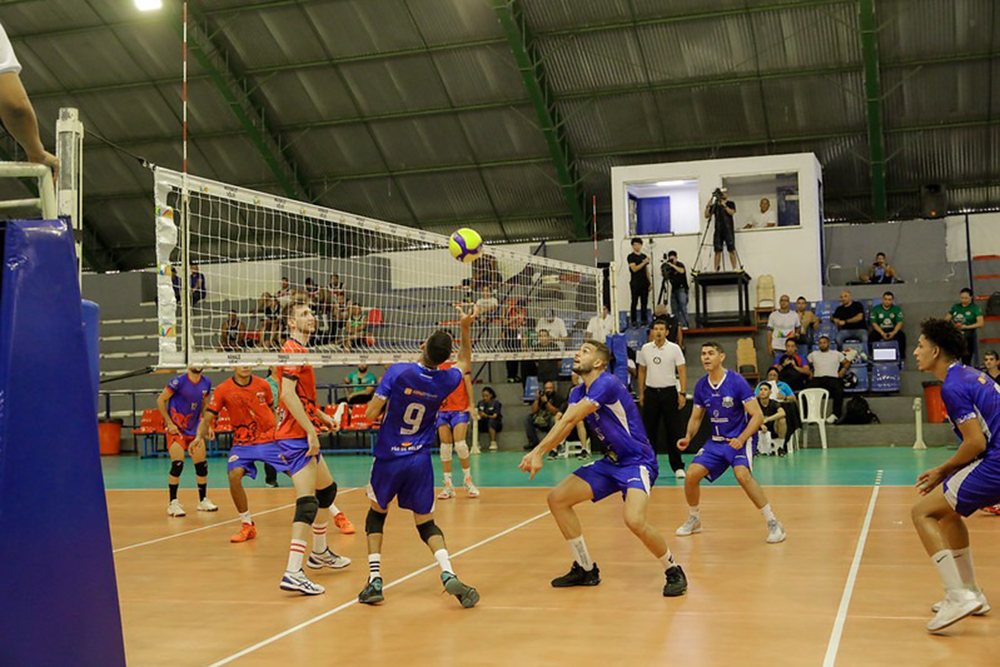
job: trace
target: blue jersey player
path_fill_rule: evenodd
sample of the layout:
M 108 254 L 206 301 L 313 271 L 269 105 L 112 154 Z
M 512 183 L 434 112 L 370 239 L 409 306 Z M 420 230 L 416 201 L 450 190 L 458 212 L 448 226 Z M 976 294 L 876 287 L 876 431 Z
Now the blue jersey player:
M 458 307 L 460 315 L 461 341 L 457 365 L 443 370 L 438 367 L 451 357 L 453 338 L 445 331 L 436 331 L 423 343 L 420 361 L 395 364 L 387 370 L 367 408 L 367 418 L 374 420 L 386 409 L 376 442 L 368 494 L 371 504 L 366 520 L 369 568 L 369 580 L 357 599 L 363 604 L 376 604 L 384 600 L 381 572 L 381 548 L 385 520 L 391 500 L 396 499 L 400 507 L 413 512 L 418 533 L 434 555 L 442 571 L 441 578 L 446 592 L 455 596 L 465 609 L 473 607 L 479 600 L 479 592 L 459 581 L 453 571 L 442 531 L 435 523 L 433 513 L 435 499 L 433 470 L 430 449 L 436 442 L 436 421 L 440 406 L 471 372 L 471 325 L 477 314 L 476 308 L 470 314 Z
M 778 543 L 784 541 L 786 536 L 782 525 L 776 518 L 763 490 L 752 475 L 752 466 L 758 432 L 764 420 L 763 413 L 748 382 L 740 375 L 723 367 L 725 354 L 720 344 L 706 341 L 701 347 L 701 362 L 708 373 L 696 383 L 692 412 L 685 437 L 677 443 L 680 450 L 685 450 L 697 432 L 707 412 L 711 423 L 711 434 L 688 468 L 685 483 L 685 494 L 689 509 L 689 518 L 675 533 L 679 536 L 688 536 L 702 531 L 699 503 L 700 499 L 700 482 L 705 477 L 712 483 L 731 467 L 735 477 L 750 499 L 762 513 L 767 522 L 768 532 L 767 543 Z
M 922 497 L 912 508 L 912 520 L 927 553 L 931 558 L 944 584 L 946 598 L 932 607 L 936 614 L 926 627 L 932 633 L 938 632 L 971 614 L 986 614 L 990 607 L 975 578 L 968 531 L 963 519 L 982 507 L 1000 503 L 1000 386 L 984 373 L 958 362 L 964 353 L 966 344 L 962 332 L 951 323 L 936 318 L 922 322 L 919 342 L 913 354 L 919 369 L 943 381 L 941 392 L 948 416 L 960 441 L 959 449 L 944 463 L 921 474 L 916 485 Z
M 573 369 L 583 381 L 571 391 L 567 410 L 542 441 L 524 457 L 519 467 L 533 477 L 542 468 L 545 454 L 558 446 L 582 420 L 591 435 L 603 443 L 606 450 L 605 458 L 583 466 L 558 485 L 548 496 L 548 506 L 573 554 L 574 562 L 569 572 L 551 582 L 553 587 L 592 586 L 600 583 L 599 567 L 591 558 L 584 541 L 581 525 L 573 507 L 588 500 L 595 502 L 620 492 L 624 500 L 624 520 L 627 526 L 661 562 L 667 579 L 662 595 L 669 597 L 682 596 L 687 588 L 687 580 L 681 567 L 675 563 L 662 533 L 647 520 L 647 510 L 651 489 L 658 475 L 658 464 L 633 398 L 617 378 L 605 372 L 610 359 L 610 351 L 604 343 L 588 339 L 575 355 Z

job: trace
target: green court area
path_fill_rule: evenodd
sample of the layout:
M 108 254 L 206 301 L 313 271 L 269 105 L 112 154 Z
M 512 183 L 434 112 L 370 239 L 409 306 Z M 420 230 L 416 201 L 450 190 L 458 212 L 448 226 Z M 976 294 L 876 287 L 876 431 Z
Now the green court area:
M 944 461 L 953 453 L 941 447 L 919 452 L 905 447 L 865 447 L 797 450 L 791 457 L 757 457 L 754 461 L 754 474 L 763 485 L 846 486 L 867 486 L 874 483 L 877 471 L 883 471 L 882 485 L 911 486 L 919 473 Z M 472 456 L 472 466 L 475 482 L 482 487 L 553 486 L 585 462 L 574 458 L 549 460 L 533 481 L 516 468 L 523 455 L 515 452 L 494 452 Z M 135 455 L 102 458 L 106 488 L 111 489 L 165 489 L 169 461 L 164 458 L 143 460 Z M 372 460 L 368 455 L 326 455 L 326 459 L 341 488 L 364 486 L 367 482 Z M 226 458 L 209 459 L 209 487 L 226 487 Z M 659 458 L 661 474 L 655 485 L 662 487 L 683 486 L 683 480 L 673 478 L 665 455 Z M 195 487 L 193 467 L 188 460 L 182 479 L 182 487 Z M 730 471 L 714 484 L 732 486 L 738 484 Z M 263 486 L 263 469 L 255 480 L 244 479 L 246 487 Z M 290 481 L 283 475 L 278 478 L 280 486 L 290 486 Z M 435 467 L 440 485 L 440 462 L 435 454 Z M 456 464 L 456 479 L 461 480 Z M 685 455 L 686 464 L 692 458 Z

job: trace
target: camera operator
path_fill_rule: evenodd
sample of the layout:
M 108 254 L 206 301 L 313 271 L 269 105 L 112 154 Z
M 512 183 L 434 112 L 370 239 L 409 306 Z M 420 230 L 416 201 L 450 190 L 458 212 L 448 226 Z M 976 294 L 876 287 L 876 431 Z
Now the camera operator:
M 664 281 L 669 282 L 671 287 L 670 302 L 670 310 L 682 328 L 689 328 L 687 309 L 689 292 L 686 269 L 685 265 L 678 260 L 678 254 L 674 249 L 668 252 L 666 261 L 661 264 L 661 271 Z
M 714 258 L 714 267 L 716 272 L 720 271 L 723 245 L 725 245 L 729 255 L 732 270 L 737 270 L 738 266 L 735 244 L 734 217 L 736 210 L 735 202 L 728 200 L 726 188 L 716 188 L 711 199 L 706 206 L 705 213 L 705 219 L 710 221 L 714 214 L 715 224 L 713 240 Z
M 529 414 L 525 416 L 524 421 L 525 434 L 528 441 L 525 450 L 533 449 L 540 441 L 539 432 L 547 433 L 551 430 L 561 414 L 560 409 L 563 400 L 557 392 L 555 382 L 550 381 L 544 383 L 541 390 L 536 393 L 536 397 L 531 406 Z

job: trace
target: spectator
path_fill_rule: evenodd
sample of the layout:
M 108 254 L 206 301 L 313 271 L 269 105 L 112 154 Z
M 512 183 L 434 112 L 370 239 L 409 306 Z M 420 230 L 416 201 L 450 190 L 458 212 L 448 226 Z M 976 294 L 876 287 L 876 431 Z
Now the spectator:
M 573 442 L 580 442 L 581 450 L 577 455 L 577 459 L 585 460 L 590 457 L 591 447 L 591 443 L 588 437 L 585 424 L 582 421 L 577 423 L 576 427 L 566 436 L 566 443 Z M 570 391 L 579 384 L 583 380 L 574 371 L 571 375 L 571 384 Z M 557 421 L 569 408 L 568 399 L 560 405 L 560 414 L 557 415 Z M 563 445 L 549 452 L 549 458 L 557 458 Z
M 526 321 L 526 310 L 518 301 L 511 301 L 506 309 L 503 324 L 503 350 L 507 352 L 518 353 L 523 350 L 523 331 Z M 506 361 L 507 382 L 521 382 L 521 377 L 518 372 L 519 361 L 515 359 Z
M 564 319 L 555 316 L 553 309 L 549 308 L 544 311 L 544 318 L 538 320 L 536 326 L 536 330 L 540 333 L 543 329 L 548 331 L 549 337 L 560 343 L 568 338 L 568 332 Z
M 761 408 L 764 418 L 760 431 L 768 432 L 773 440 L 778 439 L 785 441 L 787 434 L 787 422 L 785 409 L 775 400 L 771 400 L 771 384 L 763 383 L 757 387 L 757 400 Z M 777 450 L 780 456 L 784 456 L 787 449 L 783 447 Z
M 785 341 L 796 337 L 800 329 L 800 321 L 797 311 L 790 311 L 790 297 L 786 294 L 782 294 L 779 299 L 779 309 L 770 313 L 767 324 L 767 329 L 770 333 L 768 340 L 768 352 L 771 357 L 785 349 Z
M 885 253 L 879 252 L 869 270 L 868 274 L 862 277 L 863 281 L 875 284 L 887 284 L 901 282 L 893 267 L 887 264 Z
M 523 448 L 530 451 L 540 442 L 539 431 L 546 433 L 553 427 L 560 412 L 559 407 L 563 401 L 556 391 L 555 383 L 550 381 L 543 384 L 543 389 L 536 393 L 536 397 L 531 405 L 529 414 L 525 416 L 524 423 L 528 444 Z
M 683 435 L 678 423 L 686 402 L 686 362 L 681 347 L 667 340 L 667 323 L 661 320 L 655 320 L 652 329 L 652 340 L 643 345 L 635 357 L 638 368 L 638 396 L 646 433 L 655 450 L 661 453 L 665 448 L 676 479 L 685 477 L 684 464 L 676 444 Z M 659 439 L 659 433 L 662 424 L 665 440 Z M 657 445 L 665 441 L 665 446 Z
M 777 365 L 780 369 L 779 378 L 796 392 L 800 391 L 805 388 L 813 373 L 798 353 L 797 345 L 794 339 L 785 339 L 785 352 L 778 358 Z
M 600 315 L 596 315 L 589 320 L 586 330 L 586 338 L 603 342 L 605 342 L 607 336 L 617 333 L 617 325 L 614 318 L 610 315 L 608 307 L 604 304 Z
M 671 285 L 670 304 L 670 309 L 682 328 L 689 328 L 689 323 L 687 313 L 689 290 L 685 265 L 678 260 L 678 253 L 672 249 L 668 253 L 665 265 L 665 276 Z
M 223 323 L 220 338 L 222 351 L 230 352 L 242 350 L 245 344 L 245 336 L 246 338 L 245 326 L 240 319 L 236 310 L 230 310 L 227 318 Z
M 342 341 L 345 350 L 350 351 L 355 344 L 362 346 L 366 343 L 366 326 L 364 313 L 361 306 L 357 303 L 349 302 L 348 311 L 349 314 L 344 325 L 344 330 Z
M 502 429 L 502 404 L 496 397 L 496 392 L 488 386 L 482 389 L 482 400 L 478 401 L 477 408 L 480 434 L 488 432 L 490 437 L 489 451 L 497 451 L 498 447 L 497 440 L 497 435 Z
M 561 359 L 557 357 L 551 358 L 542 358 L 537 361 L 537 373 L 539 384 L 550 382 L 554 383 L 558 381 L 561 368 Z M 548 330 L 542 328 L 538 333 L 538 341 L 535 347 L 536 351 L 543 353 L 558 352 L 559 348 L 550 336 Z
M 631 295 L 630 316 L 630 323 L 633 328 L 638 327 L 637 308 L 641 302 L 642 325 L 647 325 L 649 321 L 649 314 L 648 305 L 649 293 L 652 289 L 651 275 L 649 267 L 650 259 L 642 251 L 643 240 L 635 236 L 631 243 L 633 252 L 628 255 L 627 260 L 630 273 L 630 291 Z
M 809 387 L 826 389 L 829 393 L 832 401 L 832 414 L 826 418 L 829 424 L 836 421 L 842 416 L 843 404 L 843 379 L 850 365 L 850 361 L 843 352 L 831 349 L 829 336 L 821 335 L 818 340 L 818 350 L 811 352 L 808 356 L 808 361 L 813 372 Z
M 790 386 L 779 378 L 780 370 L 777 366 L 773 366 L 768 369 L 764 383 L 770 384 L 772 390 L 771 397 L 775 400 L 782 402 L 795 400 L 795 395 Z
M 478 324 L 475 338 L 482 348 L 492 351 L 496 349 L 497 340 L 495 324 L 499 308 L 499 302 L 489 286 L 484 286 L 480 297 L 476 302 L 479 312 Z
M 479 291 L 487 287 L 494 288 L 500 283 L 500 275 L 495 256 L 491 254 L 484 254 L 472 265 L 472 274 L 469 284 L 470 288 L 474 291 Z
M 989 350 L 984 355 L 985 373 L 996 382 L 1000 385 L 1000 358 L 996 350 Z
M 798 315 L 800 324 L 800 332 L 796 339 L 797 344 L 806 346 L 806 348 L 812 347 L 816 332 L 820 323 L 819 319 L 813 311 L 809 310 L 809 304 L 803 296 L 797 298 L 796 307 L 796 314 Z
M 45 150 L 40 138 L 37 117 L 19 76 L 22 69 L 7 35 L 0 25 L 0 118 L 10 134 L 25 152 L 28 161 L 44 165 L 52 169 L 54 182 L 58 177 L 59 167 L 59 159 Z
M 499 305 L 499 302 L 493 294 L 492 289 L 488 286 L 483 287 L 481 298 L 480 296 L 476 303 L 479 309 L 479 317 L 482 318 L 489 315 L 498 309 Z
M 663 320 L 667 325 L 668 330 L 667 335 L 667 340 L 682 347 L 683 349 L 683 330 L 680 325 L 678 318 L 668 312 L 667 307 L 663 304 L 659 304 L 654 309 L 654 323 L 658 320 Z M 650 335 L 646 340 L 652 340 Z
M 984 316 L 979 306 L 974 303 L 973 294 L 970 288 L 963 288 L 960 293 L 960 302 L 952 306 L 945 319 L 952 322 L 961 330 L 965 338 L 966 346 L 966 354 L 961 358 L 961 362 L 966 365 L 972 365 L 978 356 L 978 346 L 977 329 L 984 325 Z
M 852 300 L 852 293 L 848 290 L 842 290 L 840 294 L 840 305 L 834 312 L 831 320 L 838 328 L 836 339 L 838 349 L 843 350 L 844 344 L 848 339 L 859 339 L 863 345 L 867 346 L 868 340 L 868 332 L 863 307 L 861 303 Z
M 338 293 L 344 293 L 346 297 L 346 289 L 338 273 L 332 273 L 326 290 L 330 291 L 331 299 L 335 298 Z
M 320 291 L 318 286 L 310 276 L 305 279 L 305 292 L 309 300 L 313 304 L 318 304 L 320 301 Z
M 281 287 L 275 294 L 275 298 L 278 299 L 280 305 L 283 307 L 287 306 L 291 299 L 292 293 L 292 289 L 288 277 L 281 277 Z
M 894 294 L 887 290 L 882 296 L 881 304 L 871 310 L 870 315 L 872 330 L 872 335 L 875 341 L 896 341 L 898 346 L 900 359 L 905 358 L 906 337 L 902 330 L 903 322 L 903 315 L 901 309 L 894 304 Z
M 375 389 L 378 385 L 378 378 L 368 368 L 368 364 L 362 363 L 358 365 L 358 369 L 348 373 L 347 378 L 344 382 L 347 393 L 347 401 L 351 406 L 360 403 L 368 403 L 375 394 Z
M 281 326 L 281 310 L 277 299 L 268 292 L 264 292 L 258 300 L 255 312 L 261 315 L 260 326 L 260 347 L 274 349 L 280 348 Z
M 772 228 L 777 226 L 776 216 L 774 211 L 771 207 L 769 199 L 763 197 L 759 204 L 759 211 L 752 214 L 744 229 L 753 229 Z
M 710 220 L 714 214 L 715 219 L 713 240 L 714 258 L 714 268 L 717 273 L 721 268 L 723 244 L 728 250 L 731 266 L 731 270 L 735 271 L 739 265 L 735 247 L 734 218 L 736 211 L 736 204 L 728 199 L 727 188 L 718 188 L 706 207 L 704 216 L 706 220 Z
M 191 298 L 192 306 L 195 305 L 206 298 L 207 292 L 204 275 L 199 271 L 199 267 L 197 263 L 190 263 Z

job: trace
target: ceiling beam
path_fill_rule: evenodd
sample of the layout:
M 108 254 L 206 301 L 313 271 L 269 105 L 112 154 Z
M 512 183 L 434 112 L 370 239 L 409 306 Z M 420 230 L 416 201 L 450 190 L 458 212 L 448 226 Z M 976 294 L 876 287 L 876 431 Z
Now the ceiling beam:
M 492 4 L 535 110 L 539 124 L 549 150 L 551 160 L 556 172 L 560 190 L 569 212 L 574 233 L 579 238 L 588 238 L 584 211 L 584 197 L 572 150 L 556 105 L 556 100 L 547 80 L 542 62 L 520 4 L 520 0 L 492 0 Z
M 885 220 L 888 212 L 886 181 L 886 162 L 883 129 L 883 118 L 882 99 L 878 53 L 878 27 L 875 9 L 875 0 L 859 0 L 859 19 L 864 69 L 864 84 L 867 118 L 867 127 L 873 215 L 876 220 Z

